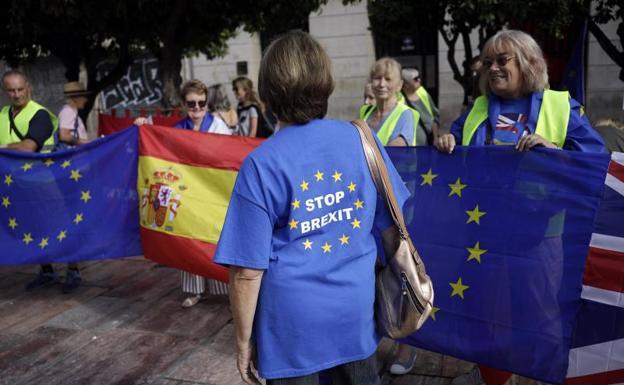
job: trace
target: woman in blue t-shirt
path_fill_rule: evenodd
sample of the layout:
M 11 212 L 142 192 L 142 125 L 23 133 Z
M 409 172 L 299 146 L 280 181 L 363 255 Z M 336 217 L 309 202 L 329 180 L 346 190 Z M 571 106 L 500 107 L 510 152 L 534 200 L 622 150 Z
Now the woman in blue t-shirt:
M 401 77 L 401 65 L 394 59 L 385 56 L 375 62 L 371 68 L 369 76 L 369 80 L 375 100 L 374 104 L 365 104 L 360 109 L 360 119 L 365 120 L 384 146 L 410 146 L 426 144 L 426 138 L 416 138 L 419 119 L 419 113 L 400 102 L 398 97 L 403 83 Z
M 281 129 L 247 157 L 238 174 L 214 260 L 218 263 L 230 266 L 230 298 L 236 336 L 238 367 L 243 381 L 248 384 L 260 384 L 251 371 L 252 347 L 257 347 L 259 373 L 270 384 L 290 385 L 317 384 L 319 371 L 328 370 L 335 385 L 350 383 L 379 384 L 376 366 L 375 353 L 380 336 L 376 333 L 373 310 L 375 295 L 375 264 L 377 253 L 373 230 L 386 234 L 396 231 L 384 203 L 378 204 L 378 195 L 367 165 L 358 132 L 352 124 L 325 118 L 329 97 L 334 87 L 330 59 L 318 42 L 304 32 L 290 32 L 272 43 L 267 49 L 260 66 L 259 79 L 259 94 L 277 116 Z M 408 192 L 382 147 L 399 205 L 407 199 Z
M 478 146 L 489 145 L 501 145 L 514 146 L 519 151 L 527 151 L 536 147 L 591 152 L 605 152 L 604 145 L 599 135 L 591 126 L 581 105 L 566 92 L 552 91 L 548 89 L 547 65 L 539 46 L 533 38 L 525 32 L 514 30 L 505 30 L 497 33 L 485 43 L 480 57 L 481 65 L 479 83 L 482 95 L 475 99 L 474 104 L 453 123 L 449 134 L 441 135 L 434 144 L 439 151 L 451 153 L 456 145 Z M 475 383 L 504 384 L 512 374 L 491 368 L 481 366 L 454 380 L 453 384 Z M 554 213 L 553 219 L 561 218 L 560 213 Z M 549 281 L 556 284 L 556 277 L 551 277 Z M 558 241 L 553 235 L 550 240 Z M 545 241 L 546 249 L 550 246 Z M 535 272 L 547 274 L 552 272 Z
M 547 66 L 540 47 L 531 36 L 522 31 L 506 30 L 498 33 L 485 43 L 480 57 L 482 65 L 479 83 L 483 96 L 478 97 L 470 109 L 463 114 L 453 123 L 449 134 L 442 135 L 434 144 L 441 151 L 450 153 L 456 145 L 513 145 L 520 151 L 525 151 L 537 146 L 589 152 L 604 152 L 604 145 L 599 135 L 591 126 L 582 106 L 566 92 L 552 91 L 548 89 Z

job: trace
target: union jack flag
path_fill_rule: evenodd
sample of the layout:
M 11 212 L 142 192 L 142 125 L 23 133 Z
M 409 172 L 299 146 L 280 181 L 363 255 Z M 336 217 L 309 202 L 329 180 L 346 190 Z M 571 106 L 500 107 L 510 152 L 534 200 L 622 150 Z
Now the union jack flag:
M 605 181 L 606 187 L 597 215 L 595 228 L 591 240 L 584 276 L 581 296 L 582 304 L 578 315 L 570 352 L 566 384 L 571 385 L 603 385 L 624 383 L 624 206 L 624 153 L 613 153 Z
M 528 120 L 527 115 L 519 113 L 509 113 L 505 114 L 499 114 L 496 124 L 496 131 L 509 131 L 515 134 L 519 130 L 515 127 L 516 123 L 521 123 L 525 124 Z

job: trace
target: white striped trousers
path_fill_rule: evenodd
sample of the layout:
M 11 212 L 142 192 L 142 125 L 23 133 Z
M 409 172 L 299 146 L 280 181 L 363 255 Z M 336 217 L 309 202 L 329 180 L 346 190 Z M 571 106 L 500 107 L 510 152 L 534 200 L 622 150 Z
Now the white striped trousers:
M 207 278 L 184 271 L 181 271 L 182 289 L 183 292 L 193 294 L 201 294 L 205 292 L 207 286 L 209 294 L 216 295 L 228 295 L 228 284 L 212 279 Z

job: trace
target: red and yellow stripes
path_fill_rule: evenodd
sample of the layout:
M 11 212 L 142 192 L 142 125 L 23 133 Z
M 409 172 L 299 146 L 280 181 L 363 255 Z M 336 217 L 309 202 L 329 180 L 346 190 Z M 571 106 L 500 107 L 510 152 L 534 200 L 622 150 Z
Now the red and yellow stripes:
M 227 269 L 212 263 L 212 259 L 225 217 L 229 201 L 238 171 L 245 157 L 262 142 L 258 139 L 228 136 L 152 126 L 141 126 L 139 133 L 139 164 L 137 187 L 141 198 L 140 217 L 142 243 L 146 258 L 183 270 L 227 282 Z

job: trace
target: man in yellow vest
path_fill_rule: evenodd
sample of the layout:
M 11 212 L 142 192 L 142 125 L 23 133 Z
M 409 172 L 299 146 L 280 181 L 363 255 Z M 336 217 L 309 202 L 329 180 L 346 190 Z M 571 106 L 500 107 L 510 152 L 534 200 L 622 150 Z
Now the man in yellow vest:
M 11 70 L 2 75 L 2 88 L 11 103 L 0 110 L 0 147 L 18 151 L 31 152 L 49 152 L 53 150 L 55 144 L 54 135 L 58 125 L 58 120 L 56 116 L 44 107 L 31 99 L 31 86 L 25 74 L 17 70 Z M 36 278 L 25 287 L 28 290 L 58 282 L 58 278 L 50 264 L 41 265 L 41 270 Z M 64 292 L 74 291 L 78 286 L 81 279 L 76 264 L 70 264 L 66 277 L 66 281 L 63 287 Z
M 403 82 L 402 93 L 404 97 L 404 103 L 419 112 L 420 117 L 418 130 L 425 134 L 427 138 L 427 144 L 431 145 L 438 135 L 439 123 L 439 111 L 430 95 L 422 85 L 420 74 L 418 69 L 414 68 L 405 68 L 401 70 L 401 75 Z
M 2 76 L 3 89 L 9 100 L 10 104 L 2 108 L 0 112 L 0 147 L 27 152 L 42 152 L 51 151 L 54 146 L 54 139 L 53 134 L 57 124 L 57 118 L 43 106 L 31 100 L 31 87 L 25 74 L 17 70 L 10 70 Z

